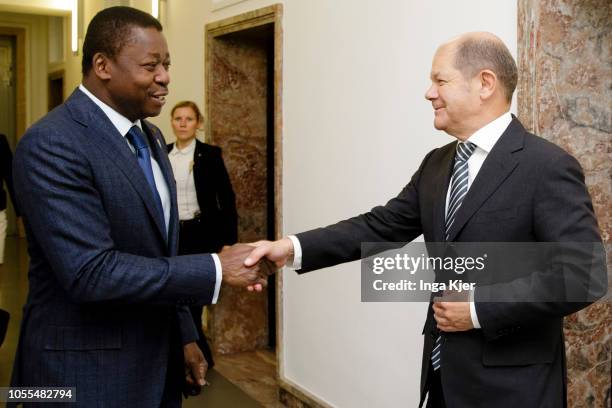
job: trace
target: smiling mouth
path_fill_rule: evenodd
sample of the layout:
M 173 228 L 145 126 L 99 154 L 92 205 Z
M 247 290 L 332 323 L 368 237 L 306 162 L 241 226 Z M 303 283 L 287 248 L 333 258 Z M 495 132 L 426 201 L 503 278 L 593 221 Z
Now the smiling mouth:
M 165 103 L 166 97 L 165 95 L 152 95 L 151 97 L 155 100 L 162 104 Z

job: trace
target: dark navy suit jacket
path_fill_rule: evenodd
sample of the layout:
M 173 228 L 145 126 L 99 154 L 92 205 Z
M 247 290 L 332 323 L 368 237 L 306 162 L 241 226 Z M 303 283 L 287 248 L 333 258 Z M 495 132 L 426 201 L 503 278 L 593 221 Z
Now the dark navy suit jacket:
M 157 128 L 143 120 L 143 127 L 154 155 L 160 166 L 170 190 L 172 208 L 168 236 L 144 175 L 126 141 L 99 107 L 81 91 L 76 90 L 67 101 L 28 129 L 16 149 L 14 165 L 15 191 L 25 221 L 30 259 L 29 292 L 24 311 L 12 382 L 14 386 L 69 386 L 77 388 L 78 407 L 159 407 L 167 374 L 183 378 L 182 363 L 174 364 L 177 370 L 167 373 L 169 356 L 182 357 L 181 345 L 198 337 L 187 305 L 211 303 L 216 277 L 214 262 L 209 254 L 177 257 L 178 221 L 175 184 L 162 135 Z M 180 404 L 180 393 L 175 396 Z
M 602 266 L 585 279 L 595 279 L 595 288 L 586 302 L 551 302 L 480 302 L 478 287 L 474 292 L 477 315 L 482 329 L 445 334 L 440 374 L 447 407 L 546 408 L 564 407 L 566 403 L 565 354 L 563 336 L 563 317 L 580 309 L 604 294 L 607 287 L 605 270 Z M 580 166 L 574 158 L 555 145 L 526 131 L 515 117 L 487 157 L 456 215 L 448 241 L 463 242 L 569 242 L 602 243 L 591 201 Z M 384 206 L 376 207 L 369 212 L 333 225 L 298 234 L 303 253 L 302 272 L 361 258 L 361 242 L 408 242 L 423 234 L 426 242 L 444 242 L 445 203 L 457 141 L 429 152 L 406 188 Z M 430 306 L 423 332 L 424 336 L 423 362 L 421 373 L 421 405 L 425 396 L 432 347 L 438 335 Z M 570 265 L 566 277 L 581 285 L 582 274 L 573 272 Z M 549 277 L 555 280 L 563 279 L 563 274 Z

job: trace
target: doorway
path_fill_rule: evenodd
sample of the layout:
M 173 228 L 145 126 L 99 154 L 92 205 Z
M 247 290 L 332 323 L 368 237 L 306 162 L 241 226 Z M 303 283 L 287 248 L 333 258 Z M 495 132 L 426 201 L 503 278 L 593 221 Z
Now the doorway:
M 25 131 L 25 30 L 20 28 L 6 27 L 0 27 L 0 132 L 6 135 L 10 147 L 13 152 L 19 138 Z M 7 216 L 8 222 L 7 235 L 15 235 L 19 233 L 16 223 L 16 219 L 12 201 L 7 199 Z
M 64 70 L 60 70 L 49 74 L 48 77 L 48 111 L 50 111 L 56 107 L 62 104 L 64 100 Z
M 206 25 L 206 81 L 207 141 L 222 148 L 225 161 L 236 196 L 239 219 L 239 242 L 245 242 L 278 238 L 281 228 L 281 163 L 282 141 L 281 130 L 282 38 L 281 21 L 282 5 L 275 5 Z M 223 287 L 217 304 L 210 308 L 207 318 L 207 333 L 216 352 L 223 354 L 266 348 L 275 350 L 277 334 L 277 276 L 269 278 L 268 290 L 265 294 L 249 293 L 242 289 Z

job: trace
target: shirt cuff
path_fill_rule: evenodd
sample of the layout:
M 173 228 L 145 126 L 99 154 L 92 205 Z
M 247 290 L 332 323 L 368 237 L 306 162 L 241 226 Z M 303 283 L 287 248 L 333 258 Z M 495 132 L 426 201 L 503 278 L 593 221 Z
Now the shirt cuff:
M 211 304 L 216 304 L 217 302 L 222 280 L 222 266 L 219 258 L 217 254 L 211 254 L 214 261 L 216 272 L 215 288 Z
M 289 235 L 288 238 L 292 241 L 293 247 L 294 252 L 293 261 L 291 264 L 287 264 L 287 266 L 293 269 L 297 270 L 301 269 L 302 263 L 302 252 L 301 245 L 298 238 L 297 237 L 293 235 Z
M 473 325 L 475 329 L 481 329 L 481 327 L 477 316 L 474 299 L 474 290 L 471 290 L 469 296 L 470 311 L 470 315 L 472 322 Z

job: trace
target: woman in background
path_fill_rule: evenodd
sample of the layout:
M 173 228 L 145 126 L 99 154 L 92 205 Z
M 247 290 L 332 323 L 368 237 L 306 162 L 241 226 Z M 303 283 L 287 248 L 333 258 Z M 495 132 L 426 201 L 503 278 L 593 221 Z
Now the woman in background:
M 231 245 L 237 241 L 237 215 L 234 192 L 223 160 L 220 148 L 196 140 L 196 131 L 203 126 L 203 117 L 195 103 L 191 101 L 183 101 L 175 105 L 171 112 L 171 124 L 177 141 L 167 146 L 176 182 L 178 207 L 180 224 L 179 235 L 179 255 L 217 252 L 225 245 Z M 198 343 L 208 363 L 210 369 L 214 364 L 211 352 L 202 330 L 202 306 L 192 306 L 191 310 L 200 339 Z

